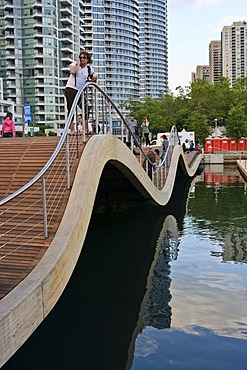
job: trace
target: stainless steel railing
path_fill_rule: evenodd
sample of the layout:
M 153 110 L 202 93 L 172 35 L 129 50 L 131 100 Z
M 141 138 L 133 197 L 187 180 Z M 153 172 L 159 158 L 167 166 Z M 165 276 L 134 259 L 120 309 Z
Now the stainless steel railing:
M 108 95 L 95 83 L 90 82 L 78 92 L 71 111 L 76 111 L 76 114 L 82 114 L 83 117 L 88 116 L 88 112 L 85 111 L 88 106 L 82 105 L 81 109 L 78 108 L 77 104 L 80 99 L 83 103 L 86 100 L 89 104 L 91 108 L 90 116 L 91 120 L 91 123 L 95 129 L 94 133 L 99 134 L 111 134 L 116 135 L 129 146 L 133 153 L 134 152 L 139 151 L 139 159 L 140 163 L 146 162 L 144 168 L 147 173 L 150 172 L 150 166 L 152 170 L 151 179 L 156 186 L 160 188 L 164 187 L 164 180 L 167 175 L 167 161 L 169 164 L 169 158 L 171 157 L 174 146 L 179 144 L 179 139 L 176 127 L 172 127 L 169 137 L 169 146 L 163 160 L 158 164 L 151 161 L 135 134 L 131 130 L 126 119 L 118 108 Z M 85 127 L 82 136 L 82 141 L 85 141 Z M 68 119 L 72 121 L 73 112 L 71 112 Z
M 138 157 L 141 165 L 145 159 L 147 164 L 146 171 L 148 171 L 148 166 L 152 167 L 152 180 L 157 187 L 162 188 L 166 174 L 166 158 L 171 155 L 172 148 L 178 141 L 177 133 L 174 127 L 171 132 L 169 150 L 161 163 L 155 163 L 151 162 L 135 134 L 131 130 L 125 118 L 118 108 L 111 99 L 96 83 L 88 82 L 77 94 L 70 113 L 68 116 L 63 133 L 54 152 L 46 164 L 33 179 L 12 194 L 0 201 L 0 224 L 1 228 L 0 241 L 0 250 L 6 249 L 6 245 L 11 245 L 7 252 L 0 255 L 0 260 L 2 260 L 17 250 L 26 246 L 38 238 L 49 237 L 49 226 L 56 222 L 59 211 L 59 205 L 63 198 L 65 192 L 69 190 L 71 186 L 71 176 L 75 173 L 76 163 L 79 156 L 79 143 L 87 141 L 87 126 L 91 125 L 95 134 L 105 135 L 108 134 L 116 135 L 129 146 L 134 153 L 138 152 Z M 69 132 L 70 122 L 80 113 L 84 119 L 82 132 L 79 136 L 78 129 L 77 119 L 76 121 L 76 140 L 69 138 Z M 23 239 L 32 228 L 32 237 L 29 237 L 22 245 L 18 245 L 17 241 L 21 235 Z M 77 105 L 80 99 L 83 103 L 80 108 Z M 39 202 L 41 206 L 38 211 L 36 206 Z M 17 202 L 19 206 L 17 212 L 15 207 Z

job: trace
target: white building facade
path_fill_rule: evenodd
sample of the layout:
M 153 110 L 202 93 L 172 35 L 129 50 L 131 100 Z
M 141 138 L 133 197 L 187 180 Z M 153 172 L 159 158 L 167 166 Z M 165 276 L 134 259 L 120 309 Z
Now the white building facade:
M 209 45 L 209 79 L 211 83 L 215 83 L 219 81 L 219 77 L 221 76 L 221 40 L 212 40 Z
M 231 87 L 233 86 L 238 78 L 247 76 L 247 22 L 243 21 L 244 22 L 234 22 L 231 26 L 227 26 L 223 27 L 221 40 L 222 42 L 222 75 L 230 80 Z

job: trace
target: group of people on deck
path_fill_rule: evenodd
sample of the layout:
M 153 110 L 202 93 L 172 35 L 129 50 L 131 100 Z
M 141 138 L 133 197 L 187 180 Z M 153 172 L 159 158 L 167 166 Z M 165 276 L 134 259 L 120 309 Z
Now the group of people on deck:
M 139 132 L 137 122 L 133 114 L 131 114 L 127 122 L 130 129 L 134 134 L 137 138 L 141 137 L 141 141 L 145 143 L 146 147 L 150 145 L 150 141 L 149 134 L 150 136 L 149 126 L 149 122 L 146 116 L 143 117 L 141 127 L 140 126 L 141 132 Z

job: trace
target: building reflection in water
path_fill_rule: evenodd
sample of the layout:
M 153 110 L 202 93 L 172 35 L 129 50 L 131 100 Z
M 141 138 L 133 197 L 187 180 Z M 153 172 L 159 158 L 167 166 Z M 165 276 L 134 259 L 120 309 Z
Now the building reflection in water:
M 133 333 L 131 342 L 128 353 L 128 361 L 125 370 L 130 369 L 132 364 L 134 355 L 136 338 L 142 331 L 145 327 L 150 326 L 159 329 L 169 328 L 171 324 L 171 320 L 172 312 L 169 303 L 172 297 L 170 291 L 171 278 L 170 277 L 170 266 L 169 262 L 177 259 L 179 242 L 179 233 L 176 220 L 174 216 L 168 215 L 165 220 L 157 241 L 156 249 L 154 257 L 147 280 L 147 290 L 142 302 L 137 325 Z
M 171 299 L 170 286 L 171 282 L 170 273 L 170 268 L 169 261 L 177 259 L 179 241 L 176 221 L 173 216 L 169 215 L 165 220 L 165 221 L 157 242 L 156 255 L 154 260 L 155 266 L 152 273 L 151 282 L 148 292 L 148 298 L 145 304 L 145 312 L 143 318 L 143 326 L 150 326 L 161 329 L 170 327 L 172 313 L 169 303 Z
M 230 262 L 247 263 L 247 246 L 246 242 L 247 238 L 247 231 L 243 226 L 246 221 L 245 210 L 243 216 L 238 208 L 238 219 L 235 219 L 234 206 L 230 204 L 228 208 L 227 222 L 222 222 L 221 225 L 220 232 L 213 237 L 220 242 L 221 250 L 215 250 L 211 251 L 211 256 L 216 257 L 221 257 L 223 262 Z M 204 174 L 204 180 L 206 188 L 213 188 L 215 197 L 212 206 L 211 212 L 213 212 L 214 206 L 218 206 L 219 201 L 219 197 L 224 195 L 224 189 L 231 186 L 233 184 L 243 185 L 243 189 L 244 193 L 239 195 L 246 195 L 246 183 L 236 168 L 236 166 L 226 168 L 222 165 L 215 166 L 206 166 Z M 210 215 L 210 208 L 209 210 L 208 219 L 212 222 Z M 241 199 L 235 199 L 235 203 L 241 202 Z

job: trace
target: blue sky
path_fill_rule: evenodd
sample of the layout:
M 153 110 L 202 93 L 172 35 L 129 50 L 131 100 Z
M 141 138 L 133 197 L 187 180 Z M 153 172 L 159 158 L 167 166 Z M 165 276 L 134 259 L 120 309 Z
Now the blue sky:
M 177 86 L 189 86 L 191 79 L 191 72 L 195 70 L 197 65 L 209 64 L 209 44 L 211 40 L 220 40 L 222 30 L 224 26 L 230 26 L 235 21 L 240 21 L 247 20 L 247 0 L 168 0 L 168 64 L 169 87 L 174 93 Z

